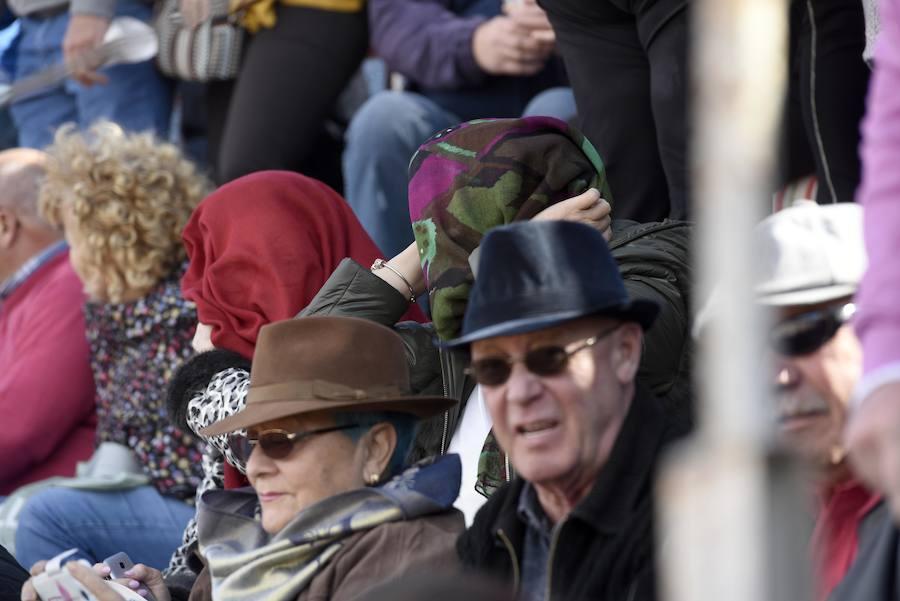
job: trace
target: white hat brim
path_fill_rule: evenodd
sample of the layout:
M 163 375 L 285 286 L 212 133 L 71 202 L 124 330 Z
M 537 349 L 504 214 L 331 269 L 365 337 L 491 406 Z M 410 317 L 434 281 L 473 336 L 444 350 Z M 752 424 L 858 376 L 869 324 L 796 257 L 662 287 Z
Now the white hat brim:
M 854 284 L 834 284 L 834 285 L 801 290 L 796 290 L 774 293 L 762 294 L 757 297 L 759 303 L 768 306 L 778 307 L 800 305 L 813 305 L 854 295 L 857 291 L 858 285 Z

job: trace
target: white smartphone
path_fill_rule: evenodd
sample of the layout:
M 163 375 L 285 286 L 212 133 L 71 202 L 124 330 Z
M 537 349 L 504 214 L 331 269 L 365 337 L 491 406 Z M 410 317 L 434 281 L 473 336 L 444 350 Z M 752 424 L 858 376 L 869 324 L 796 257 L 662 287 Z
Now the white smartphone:
M 119 552 L 103 560 L 103 564 L 110 568 L 110 577 L 113 579 L 123 579 L 128 577 L 123 574 L 134 566 L 134 565 L 127 553 Z
M 129 579 L 124 573 L 133 568 L 134 564 L 126 552 L 119 552 L 103 560 L 102 563 L 110 568 L 110 579 Z M 148 588 L 146 598 L 150 601 L 157 601 Z

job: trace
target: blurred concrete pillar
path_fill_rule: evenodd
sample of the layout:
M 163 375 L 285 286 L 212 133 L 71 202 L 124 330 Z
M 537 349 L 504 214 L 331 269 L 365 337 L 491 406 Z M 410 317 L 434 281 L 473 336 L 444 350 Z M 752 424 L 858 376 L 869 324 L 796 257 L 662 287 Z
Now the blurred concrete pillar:
M 659 496 L 662 599 L 669 601 L 800 601 L 808 598 L 807 531 L 802 518 L 805 508 L 797 493 L 799 482 L 791 463 L 768 453 L 768 368 L 761 356 L 767 317 L 755 308 L 752 284 L 755 262 L 750 233 L 770 203 L 787 74 L 787 0 L 693 0 L 693 119 L 692 162 L 697 234 L 695 250 L 699 279 L 695 310 L 700 308 L 715 287 L 715 307 L 702 334 L 697 370 L 699 424 L 697 435 L 672 455 L 660 476 Z

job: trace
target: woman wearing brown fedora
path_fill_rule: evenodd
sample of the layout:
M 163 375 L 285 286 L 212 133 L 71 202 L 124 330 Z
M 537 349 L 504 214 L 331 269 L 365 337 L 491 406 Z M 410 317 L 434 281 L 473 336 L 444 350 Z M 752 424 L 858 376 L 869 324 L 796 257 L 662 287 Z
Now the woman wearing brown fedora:
M 246 409 L 203 430 L 203 436 L 246 430 L 247 437 L 232 444 L 247 453 L 247 475 L 254 488 L 206 492 L 199 501 L 199 551 L 206 566 L 191 592 L 190 600 L 229 599 L 239 600 L 354 599 L 373 587 L 415 570 L 452 569 L 456 563 L 454 543 L 463 526 L 463 516 L 451 506 L 459 492 L 460 464 L 456 454 L 408 467 L 405 462 L 416 419 L 436 415 L 456 403 L 444 397 L 411 396 L 403 340 L 390 329 L 367 320 L 344 317 L 312 317 L 275 323 L 262 327 L 256 346 Z M 159 601 L 172 599 L 157 571 L 138 564 L 122 583 L 133 588 L 147 587 Z M 70 570 L 101 601 L 120 600 L 94 572 L 70 563 Z
M 217 189 L 199 204 L 181 234 L 190 264 L 180 283 L 183 297 L 196 304 L 198 324 L 193 346 L 199 353 L 187 361 L 170 379 L 167 403 L 168 417 L 178 427 L 194 433 L 245 408 L 250 366 L 260 327 L 292 317 L 309 303 L 338 263 L 347 256 L 367 265 L 382 255 L 342 197 L 322 183 L 297 173 L 282 171 L 263 171 L 239 178 Z M 227 434 L 207 438 L 202 463 L 205 473 L 196 495 L 213 489 L 246 487 L 246 465 L 233 454 Z M 169 589 L 188 593 L 203 566 L 193 559 L 197 540 L 196 518 L 192 518 L 164 574 Z M 414 305 L 406 318 L 424 322 L 424 316 Z M 254 211 L 247 212 L 247 197 L 253 197 Z

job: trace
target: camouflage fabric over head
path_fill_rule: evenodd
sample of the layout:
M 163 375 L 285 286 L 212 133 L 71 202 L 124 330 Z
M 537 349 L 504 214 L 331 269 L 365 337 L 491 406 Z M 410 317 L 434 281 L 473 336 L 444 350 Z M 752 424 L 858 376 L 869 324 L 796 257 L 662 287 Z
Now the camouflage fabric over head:
M 438 335 L 443 341 L 456 337 L 459 333 L 473 279 L 468 259 L 489 228 L 531 218 L 548 206 L 577 195 L 592 187 L 599 190 L 603 198 L 613 203 L 603 163 L 595 149 L 580 132 L 559 120 L 547 117 L 532 117 L 520 119 L 498 119 L 470 121 L 439 133 L 422 145 L 412 159 L 409 172 L 409 204 L 415 237 L 429 292 L 432 317 Z

